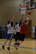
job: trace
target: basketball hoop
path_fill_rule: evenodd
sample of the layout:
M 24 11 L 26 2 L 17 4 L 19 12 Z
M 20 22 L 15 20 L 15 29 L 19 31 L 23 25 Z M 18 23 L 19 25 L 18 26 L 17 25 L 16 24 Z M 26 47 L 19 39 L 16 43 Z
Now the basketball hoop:
M 26 10 L 28 7 L 29 6 L 19 6 L 20 12 L 23 16 L 24 14 L 25 16 Z

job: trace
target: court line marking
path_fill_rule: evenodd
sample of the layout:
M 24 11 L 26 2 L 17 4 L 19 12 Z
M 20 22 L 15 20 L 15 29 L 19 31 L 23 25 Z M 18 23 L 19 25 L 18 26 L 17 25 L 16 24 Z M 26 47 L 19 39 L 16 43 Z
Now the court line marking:
M 24 48 L 34 50 L 36 50 L 36 48 L 33 48 L 25 46 L 19 46 L 19 48 Z M 16 46 L 12 44 L 11 44 L 10 46 Z M 1 42 L 0 45 L 3 45 Z M 8 44 L 4 45 L 7 46 L 8 46 Z

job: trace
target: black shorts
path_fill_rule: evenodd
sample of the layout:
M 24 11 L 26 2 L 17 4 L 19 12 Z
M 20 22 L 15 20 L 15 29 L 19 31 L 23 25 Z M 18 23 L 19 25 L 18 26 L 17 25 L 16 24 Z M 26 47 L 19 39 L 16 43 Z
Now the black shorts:
M 20 40 L 20 41 L 24 41 L 25 37 L 25 35 L 24 34 L 20 34 L 18 31 L 15 36 L 14 35 L 15 41 Z
M 15 36 L 14 34 L 14 37 L 15 41 L 19 40 L 20 33 L 18 31 Z
M 19 40 L 22 41 L 24 41 L 26 35 L 24 34 L 20 34 Z
M 10 40 L 10 39 L 12 35 L 13 34 L 7 34 L 6 38 L 9 40 Z

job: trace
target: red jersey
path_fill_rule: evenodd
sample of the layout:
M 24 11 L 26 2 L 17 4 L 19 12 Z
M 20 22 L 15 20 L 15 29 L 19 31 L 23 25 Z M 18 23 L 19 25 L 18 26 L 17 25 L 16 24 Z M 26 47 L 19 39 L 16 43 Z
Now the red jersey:
M 27 34 L 27 25 L 25 24 L 21 24 L 20 29 L 20 33 L 23 34 Z

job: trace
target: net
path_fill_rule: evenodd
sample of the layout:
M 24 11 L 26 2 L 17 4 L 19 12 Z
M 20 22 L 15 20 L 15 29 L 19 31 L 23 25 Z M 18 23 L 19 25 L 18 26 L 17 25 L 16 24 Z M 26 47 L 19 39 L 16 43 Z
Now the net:
M 19 6 L 20 14 L 25 15 L 26 11 L 26 9 L 29 7 L 27 6 L 21 6 L 20 8 Z

